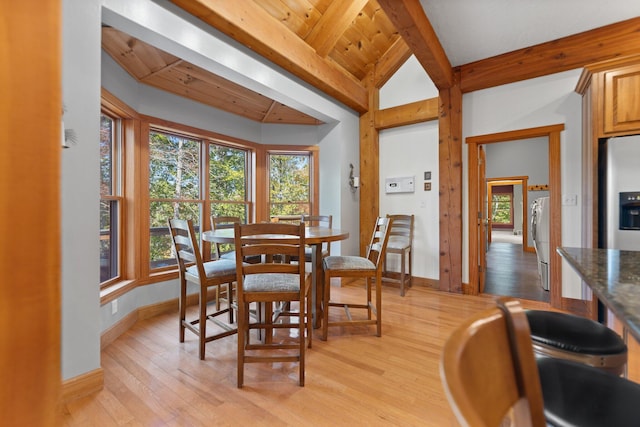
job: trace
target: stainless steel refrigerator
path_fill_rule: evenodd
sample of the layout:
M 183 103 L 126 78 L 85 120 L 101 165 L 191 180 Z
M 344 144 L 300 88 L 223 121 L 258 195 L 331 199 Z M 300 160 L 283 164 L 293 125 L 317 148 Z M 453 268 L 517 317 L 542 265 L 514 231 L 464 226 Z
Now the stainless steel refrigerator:
M 532 205 L 531 212 L 531 235 L 536 253 L 538 264 L 538 270 L 542 288 L 549 291 L 549 261 L 550 257 L 549 238 L 550 226 L 549 228 L 550 214 L 550 197 L 542 197 L 535 200 Z
M 631 250 L 640 251 L 640 135 L 610 138 L 607 142 L 606 188 L 606 247 L 612 249 Z

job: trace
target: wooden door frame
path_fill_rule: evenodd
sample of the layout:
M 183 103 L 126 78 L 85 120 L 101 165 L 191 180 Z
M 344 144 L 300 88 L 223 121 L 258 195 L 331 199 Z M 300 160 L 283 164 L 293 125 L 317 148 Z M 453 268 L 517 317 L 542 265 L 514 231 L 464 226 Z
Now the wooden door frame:
M 61 132 L 62 100 L 62 2 L 58 0 L 39 3 L 37 13 L 33 13 L 34 2 L 3 2 L 3 33 L 0 37 L 0 55 L 4 62 L 0 69 L 0 87 L 4 88 L 0 101 L 0 126 L 3 136 L 3 152 L 0 158 L 0 180 L 3 184 L 0 193 L 8 207 L 0 212 L 0 229 L 5 243 L 0 250 L 2 262 L 0 272 L 4 278 L 0 287 L 3 304 L 0 326 L 4 332 L 0 337 L 0 346 L 3 350 L 0 372 L 3 384 L 0 394 L 0 406 L 4 425 L 59 425 L 61 421 L 61 195 L 60 185 L 62 138 Z
M 473 229 L 477 227 L 479 207 L 477 179 L 471 179 L 478 175 L 478 153 L 479 145 L 543 137 L 548 138 L 549 180 L 549 194 L 551 206 L 550 229 L 550 240 L 551 256 L 549 261 L 550 295 L 551 307 L 563 307 L 562 288 L 562 265 L 560 256 L 555 249 L 561 245 L 562 236 L 561 221 L 561 167 L 560 132 L 564 130 L 564 124 L 552 125 L 477 136 L 468 137 L 464 140 L 468 146 L 468 189 L 469 207 L 468 211 L 469 241 L 469 284 L 468 289 L 470 293 L 475 295 L 479 294 L 478 243 L 477 233 Z

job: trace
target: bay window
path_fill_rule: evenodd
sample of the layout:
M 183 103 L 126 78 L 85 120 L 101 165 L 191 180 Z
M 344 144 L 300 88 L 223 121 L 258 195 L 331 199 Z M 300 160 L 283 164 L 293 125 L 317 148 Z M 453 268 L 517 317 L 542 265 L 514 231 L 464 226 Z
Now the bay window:
M 177 276 L 167 222 L 169 218 L 192 219 L 198 233 L 210 229 L 210 216 L 236 216 L 243 222 L 268 221 L 271 215 L 314 214 L 317 210 L 318 150 L 317 146 L 267 146 L 168 121 L 140 115 L 103 89 L 100 135 L 100 264 L 101 302 L 105 303 L 138 286 L 168 280 Z M 211 244 L 201 241 L 204 260 L 212 258 Z

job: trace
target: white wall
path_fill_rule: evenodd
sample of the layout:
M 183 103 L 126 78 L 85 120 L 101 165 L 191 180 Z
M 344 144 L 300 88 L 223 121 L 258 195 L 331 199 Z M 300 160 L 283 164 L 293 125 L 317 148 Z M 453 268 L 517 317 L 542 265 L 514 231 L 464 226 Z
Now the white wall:
M 380 131 L 379 144 L 380 173 L 379 214 L 415 214 L 413 252 L 413 276 L 438 280 L 439 276 L 439 215 L 438 178 L 439 174 L 438 143 L 438 121 L 423 123 Z M 439 93 L 413 55 L 405 63 L 380 90 L 380 109 L 388 108 L 408 103 L 437 97 Z M 385 192 L 385 179 L 391 177 L 406 177 L 415 176 L 415 192 L 391 194 Z M 424 174 L 427 170 L 431 172 L 431 191 L 424 191 Z M 389 256 L 388 267 L 393 270 L 399 270 L 399 260 Z
M 62 293 L 61 360 L 62 378 L 66 379 L 100 368 L 99 272 L 99 156 L 98 136 L 100 105 L 100 6 L 99 1 L 63 0 L 63 41 L 62 74 L 63 102 L 66 108 L 64 116 L 65 126 L 74 130 L 78 140 L 76 145 L 62 151 L 61 189 L 62 229 L 62 268 L 61 285 Z
M 380 214 L 415 214 L 414 231 L 412 276 L 433 279 L 439 279 L 439 206 L 438 187 L 439 183 L 438 144 L 438 123 L 434 121 L 391 129 L 380 132 Z M 385 178 L 415 176 L 415 193 L 385 193 Z M 388 258 L 388 268 L 394 271 L 399 271 L 399 255 L 394 258 L 391 254 Z M 424 191 L 424 182 L 431 182 L 431 191 Z M 424 181 L 424 175 L 427 171 L 431 172 L 431 181 Z

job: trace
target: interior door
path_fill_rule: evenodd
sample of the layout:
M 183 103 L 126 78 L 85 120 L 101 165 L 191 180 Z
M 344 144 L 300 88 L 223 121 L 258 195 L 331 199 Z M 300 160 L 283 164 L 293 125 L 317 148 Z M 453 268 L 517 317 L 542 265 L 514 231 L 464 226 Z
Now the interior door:
M 486 176 L 486 153 L 483 146 L 479 146 L 478 159 L 478 206 L 479 210 L 478 215 L 478 262 L 479 270 L 478 274 L 479 282 L 479 292 L 484 294 L 486 265 L 486 254 L 488 242 L 488 228 L 489 222 L 487 205 L 488 207 Z

